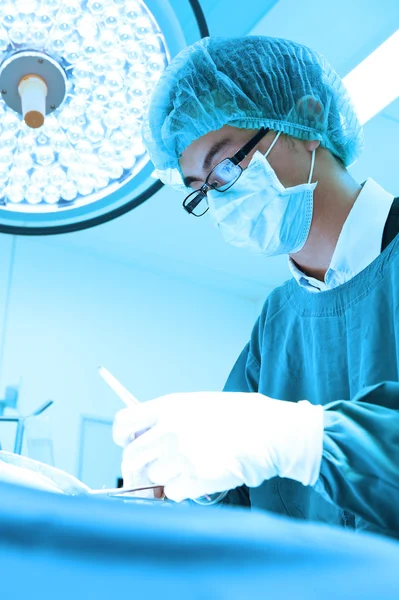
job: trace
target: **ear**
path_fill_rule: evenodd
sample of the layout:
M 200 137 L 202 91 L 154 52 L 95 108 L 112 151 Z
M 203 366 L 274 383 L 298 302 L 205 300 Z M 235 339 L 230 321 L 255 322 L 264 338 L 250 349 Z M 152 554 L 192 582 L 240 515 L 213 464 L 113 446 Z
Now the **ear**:
M 309 141 L 305 141 L 305 145 L 308 151 L 311 152 L 312 152 L 320 146 L 320 141 L 318 140 L 311 140 Z

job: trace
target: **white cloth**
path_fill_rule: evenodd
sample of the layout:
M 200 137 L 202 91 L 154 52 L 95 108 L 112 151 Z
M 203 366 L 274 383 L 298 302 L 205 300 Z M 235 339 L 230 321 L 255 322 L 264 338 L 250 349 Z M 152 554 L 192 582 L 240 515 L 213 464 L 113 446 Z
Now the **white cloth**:
M 4 451 L 0 451 L 0 481 L 11 483 L 57 493 L 72 495 L 89 494 L 91 489 L 68 473 L 56 468 L 26 457 Z
M 394 196 L 386 191 L 372 179 L 368 177 L 344 224 L 328 269 L 325 276 L 324 282 L 318 280 L 303 273 L 295 264 L 291 258 L 288 259 L 290 271 L 300 286 L 311 292 L 327 291 L 345 283 L 354 277 L 375 260 L 380 253 L 383 233 L 387 218 L 393 202 Z
M 63 493 L 61 489 L 49 478 L 39 473 L 30 471 L 29 469 L 4 462 L 0 459 L 0 481 L 33 488 L 39 489 L 56 493 Z
M 116 416 L 114 424 L 114 441 L 125 448 L 122 466 L 124 473 L 139 473 L 146 477 L 154 484 L 164 486 L 166 496 L 175 502 L 231 489 L 245 484 L 250 487 L 260 486 L 262 482 L 275 476 L 286 477 L 300 482 L 304 485 L 314 485 L 319 475 L 323 447 L 324 413 L 322 406 L 312 405 L 308 401 L 290 402 L 272 399 L 259 393 L 223 392 L 194 392 L 168 395 L 119 412 Z M 146 432 L 134 440 L 135 433 L 148 428 Z

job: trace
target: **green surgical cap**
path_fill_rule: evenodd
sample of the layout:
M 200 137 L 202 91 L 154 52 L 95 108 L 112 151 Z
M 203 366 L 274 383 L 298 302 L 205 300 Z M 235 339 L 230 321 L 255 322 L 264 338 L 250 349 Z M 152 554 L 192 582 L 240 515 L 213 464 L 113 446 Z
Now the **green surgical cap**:
M 179 187 L 183 185 L 179 162 L 182 153 L 192 142 L 211 131 L 217 130 L 226 125 L 250 129 L 266 127 L 303 140 L 318 140 L 347 166 L 356 161 L 362 146 L 363 134 L 353 106 L 341 79 L 323 56 L 300 44 L 287 40 L 261 36 L 248 36 L 237 38 L 205 38 L 181 51 L 170 63 L 161 76 L 151 97 L 149 110 L 143 126 L 143 139 L 158 176 L 166 184 Z

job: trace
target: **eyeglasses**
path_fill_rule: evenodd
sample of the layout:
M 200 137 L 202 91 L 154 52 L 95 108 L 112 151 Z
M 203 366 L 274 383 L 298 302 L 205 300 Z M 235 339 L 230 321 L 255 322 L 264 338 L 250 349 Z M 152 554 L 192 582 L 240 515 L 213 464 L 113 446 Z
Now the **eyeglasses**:
M 204 184 L 199 189 L 195 190 L 188 195 L 183 202 L 183 207 L 188 213 L 198 217 L 203 216 L 209 209 L 207 194 L 208 190 L 212 189 L 218 192 L 224 192 L 231 188 L 241 175 L 243 170 L 240 164 L 244 159 L 267 133 L 270 128 L 261 128 L 233 157 L 224 159 L 214 167 L 207 177 Z

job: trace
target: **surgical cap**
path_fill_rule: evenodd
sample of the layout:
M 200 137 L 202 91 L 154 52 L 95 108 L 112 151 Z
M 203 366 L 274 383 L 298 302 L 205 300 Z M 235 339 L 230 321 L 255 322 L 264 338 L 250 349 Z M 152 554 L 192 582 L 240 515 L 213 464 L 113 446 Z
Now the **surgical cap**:
M 262 36 L 249 36 L 236 38 L 204 38 L 181 51 L 164 70 L 151 97 L 149 109 L 143 125 L 143 140 L 159 177 L 164 183 L 179 187 L 184 185 L 178 159 L 192 142 L 211 131 L 217 130 L 226 125 L 250 129 L 266 127 L 303 140 L 317 140 L 347 166 L 355 161 L 361 150 L 363 139 L 362 129 L 342 80 L 323 56 L 300 44 L 287 40 Z

